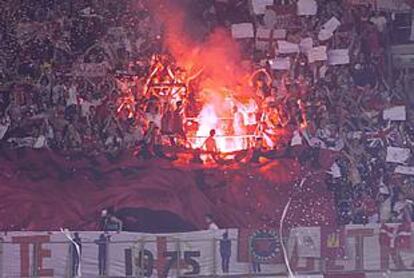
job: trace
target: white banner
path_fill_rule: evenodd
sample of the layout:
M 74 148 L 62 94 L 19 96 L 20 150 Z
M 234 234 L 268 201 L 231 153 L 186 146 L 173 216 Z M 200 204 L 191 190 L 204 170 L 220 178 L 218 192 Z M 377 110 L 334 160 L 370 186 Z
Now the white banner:
M 275 273 L 287 273 L 280 247 L 280 235 L 274 230 L 265 229 L 251 230 L 231 230 L 204 231 L 188 233 L 167 234 L 119 233 L 107 234 L 100 232 L 78 232 L 78 239 L 74 242 L 80 242 L 80 257 L 72 242 L 61 232 L 8 232 L 0 235 L 0 277 L 70 277 L 78 270 L 83 277 L 161 277 L 233 275 L 254 274 L 254 270 L 270 277 L 276 277 Z M 411 247 L 410 238 L 412 237 L 411 228 L 399 229 L 405 224 L 387 224 L 385 228 L 396 233 L 382 234 L 378 224 L 363 225 L 351 225 L 341 228 L 343 239 L 332 237 L 332 232 L 318 227 L 296 228 L 284 234 L 284 240 L 290 265 L 294 273 L 312 273 L 316 275 L 333 272 L 352 275 L 355 271 L 376 273 L 381 277 L 385 269 L 398 270 L 400 277 L 413 277 L 414 251 Z M 346 249 L 346 257 L 339 256 L 338 249 Z M 69 233 L 72 239 L 76 235 Z M 394 239 L 396 244 L 390 245 Z M 390 277 L 398 277 L 391 274 Z

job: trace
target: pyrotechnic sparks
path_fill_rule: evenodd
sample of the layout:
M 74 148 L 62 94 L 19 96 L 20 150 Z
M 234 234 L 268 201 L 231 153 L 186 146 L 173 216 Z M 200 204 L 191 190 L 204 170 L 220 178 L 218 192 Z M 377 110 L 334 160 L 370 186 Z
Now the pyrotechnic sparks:
M 226 153 L 246 149 L 252 146 L 256 137 L 261 137 L 260 131 L 264 130 L 257 127 L 258 106 L 256 100 L 257 84 L 263 84 L 271 82 L 271 75 L 264 69 L 259 69 L 249 74 L 248 69 L 242 69 L 237 63 L 237 58 L 229 59 L 229 50 L 225 50 L 226 46 L 237 51 L 235 43 L 221 32 L 216 33 L 210 38 L 215 42 L 221 41 L 218 45 L 210 49 L 206 46 L 201 52 L 198 48 L 190 50 L 187 45 L 184 50 L 188 51 L 188 56 L 182 53 L 176 57 L 172 57 L 174 53 L 153 55 L 148 75 L 143 88 L 143 97 L 156 97 L 165 104 L 173 106 L 177 101 L 182 101 L 185 106 L 190 106 L 194 100 L 200 108 L 196 117 L 184 117 L 184 122 L 190 121 L 197 123 L 197 130 L 193 131 L 185 130 L 186 135 L 192 148 L 200 148 L 208 136 L 210 131 L 214 129 L 217 135 L 216 140 L 218 150 L 222 153 Z M 135 97 L 129 91 L 123 90 L 127 92 L 125 96 L 121 98 L 117 113 L 126 110 L 130 119 L 134 114 Z M 196 95 L 193 100 L 188 99 L 190 94 Z M 184 123 L 184 128 L 188 125 Z

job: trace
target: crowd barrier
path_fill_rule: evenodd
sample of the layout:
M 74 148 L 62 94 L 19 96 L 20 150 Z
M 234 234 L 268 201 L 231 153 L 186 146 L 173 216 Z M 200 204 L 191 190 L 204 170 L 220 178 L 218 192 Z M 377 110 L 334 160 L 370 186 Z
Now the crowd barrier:
M 303 278 L 330 277 L 389 277 L 396 278 L 414 277 L 414 251 L 411 244 L 412 240 L 411 225 L 386 224 L 388 225 L 352 225 L 337 229 L 326 227 L 294 228 L 279 234 L 277 229 L 241 230 L 234 229 L 173 234 L 162 234 L 83 232 L 78 232 L 82 247 L 78 250 L 70 239 L 75 233 L 53 232 L 2 232 L 0 239 L 0 277 L 190 277 L 290 277 L 289 272 L 295 276 Z

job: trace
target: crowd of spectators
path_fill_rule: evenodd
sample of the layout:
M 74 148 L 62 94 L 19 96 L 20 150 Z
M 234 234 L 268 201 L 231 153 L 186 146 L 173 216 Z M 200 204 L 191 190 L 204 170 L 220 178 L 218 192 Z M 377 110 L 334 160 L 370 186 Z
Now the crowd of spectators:
M 286 17 L 281 23 L 277 9 L 296 7 L 296 1 L 274 1 L 278 8 L 269 8 L 259 16 L 251 10 L 251 1 L 212 0 L 208 1 L 195 1 L 189 6 L 199 14 L 209 31 L 220 25 L 231 29 L 233 24 L 252 22 L 256 28 L 273 29 L 279 24 L 287 31 L 286 42 L 298 43 L 305 38 L 312 38 L 315 46 L 325 46 L 329 49 L 348 49 L 350 62 L 342 65 L 330 65 L 325 61 L 310 62 L 304 53 L 277 54 L 270 42 L 261 48 L 254 39 L 240 40 L 247 58 L 268 69 L 274 81 L 268 87 L 265 82 L 258 82 L 257 92 L 261 99 L 260 108 L 266 115 L 263 119 L 267 128 L 289 130 L 287 138 L 278 138 L 276 146 L 302 144 L 313 150 L 328 149 L 340 154 L 331 169 L 328 180 L 329 187 L 334 192 L 340 224 L 399 221 L 410 220 L 414 215 L 412 202 L 414 181 L 412 174 L 394 173 L 399 163 L 387 161 L 388 147 L 413 150 L 414 130 L 412 112 L 400 80 L 388 75 L 386 55 L 388 34 L 392 18 L 389 14 L 377 12 L 370 5 L 351 5 L 346 1 L 316 1 L 318 8 L 316 15 Z M 8 1 L 0 11 L 0 142 L 2 148 L 30 147 L 35 148 L 48 148 L 62 153 L 104 154 L 115 156 L 123 150 L 134 150 L 137 145 L 153 146 L 144 150 L 144 156 L 164 156 L 161 147 L 162 120 L 166 113 L 176 113 L 176 119 L 181 119 L 179 103 L 173 111 L 154 105 L 155 99 L 128 101 L 131 95 L 137 96 L 143 90 L 153 55 L 162 51 L 162 24 L 149 11 L 146 0 L 58 1 L 49 0 L 37 1 Z M 318 38 L 323 25 L 333 16 L 341 22 L 338 30 L 326 39 Z M 398 105 L 405 107 L 405 120 L 384 119 L 384 110 Z M 271 62 L 275 58 L 290 58 L 291 65 L 285 70 L 274 69 Z M 413 165 L 413 159 L 410 154 L 402 165 Z M 118 109 L 122 106 L 133 105 L 134 109 Z
M 114 154 L 122 148 L 129 148 L 143 138 L 143 131 L 138 117 L 136 121 L 118 115 L 117 110 L 124 96 L 122 87 L 129 82 L 135 82 L 129 73 L 142 74 L 152 55 L 159 47 L 159 31 L 143 1 L 11 1 L 1 10 L 0 71 L 1 85 L 0 92 L 0 139 L 12 147 L 50 148 L 62 152 L 82 152 L 93 154 L 103 152 Z

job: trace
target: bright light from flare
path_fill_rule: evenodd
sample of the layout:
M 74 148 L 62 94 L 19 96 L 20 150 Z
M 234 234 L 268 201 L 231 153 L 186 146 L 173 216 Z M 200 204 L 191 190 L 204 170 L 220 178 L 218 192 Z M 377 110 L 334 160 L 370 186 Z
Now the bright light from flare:
M 199 128 L 196 134 L 197 138 L 192 146 L 196 148 L 201 148 L 209 135 L 210 131 L 213 129 L 217 132 L 215 137 L 218 150 L 222 153 L 228 153 L 247 149 L 250 140 L 246 134 L 246 130 L 245 125 L 249 123 L 249 115 L 247 111 L 252 111 L 249 106 L 238 105 L 238 112 L 235 113 L 231 112 L 231 118 L 223 118 L 219 116 L 220 108 L 213 104 L 209 103 L 204 105 L 202 110 L 198 117 Z

